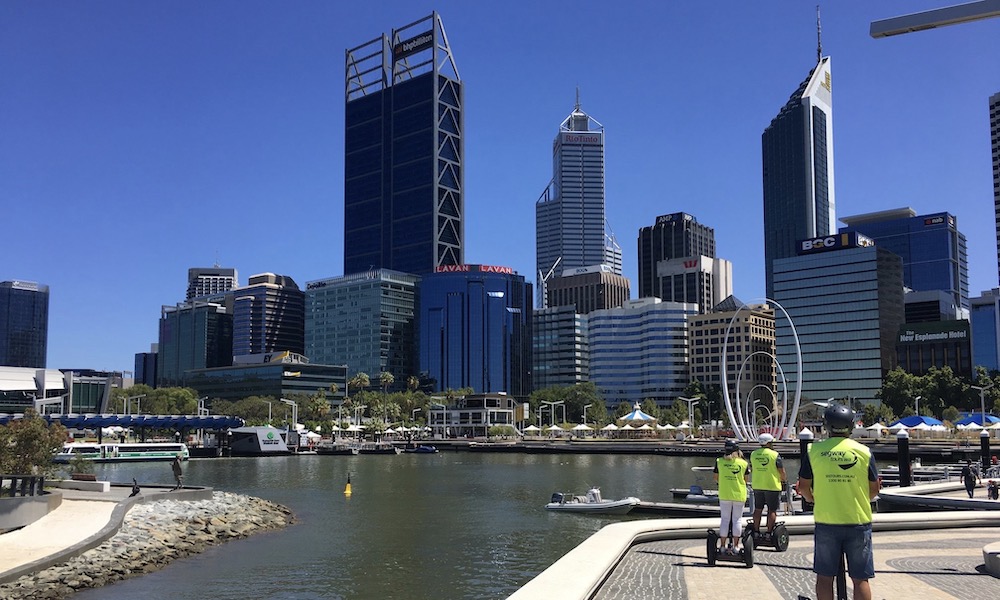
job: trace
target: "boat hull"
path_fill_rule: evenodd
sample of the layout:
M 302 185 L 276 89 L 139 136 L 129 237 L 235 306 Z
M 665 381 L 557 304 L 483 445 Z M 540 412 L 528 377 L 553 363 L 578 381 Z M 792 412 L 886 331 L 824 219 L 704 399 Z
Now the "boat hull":
M 590 514 L 599 514 L 622 515 L 628 514 L 634 507 L 638 505 L 639 500 L 634 498 L 629 498 L 623 500 L 598 502 L 594 503 L 582 502 L 550 503 L 546 505 L 546 509 L 558 512 L 568 512 Z

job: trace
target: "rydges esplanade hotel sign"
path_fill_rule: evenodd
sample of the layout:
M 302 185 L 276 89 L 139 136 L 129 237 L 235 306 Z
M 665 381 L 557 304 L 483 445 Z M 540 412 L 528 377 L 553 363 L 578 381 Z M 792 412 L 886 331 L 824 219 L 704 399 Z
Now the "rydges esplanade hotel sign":
M 458 265 L 440 265 L 435 268 L 435 272 L 441 273 L 456 272 L 472 272 L 495 273 L 513 275 L 517 273 L 511 267 L 503 266 L 468 264 L 460 264 Z

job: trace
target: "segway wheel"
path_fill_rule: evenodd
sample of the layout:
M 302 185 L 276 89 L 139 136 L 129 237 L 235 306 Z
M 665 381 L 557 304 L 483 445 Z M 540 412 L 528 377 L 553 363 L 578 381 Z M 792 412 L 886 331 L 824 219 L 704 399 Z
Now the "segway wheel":
M 706 543 L 707 545 L 707 555 L 708 565 L 715 567 L 718 553 L 718 536 L 715 530 L 709 529 Z
M 772 540 L 774 541 L 775 547 L 778 552 L 783 552 L 787 550 L 789 543 L 789 535 L 786 527 L 782 524 L 777 524 L 772 534 Z
M 747 568 L 753 568 L 753 555 L 754 547 L 753 536 L 751 536 L 744 541 L 743 550 L 743 555 L 744 563 Z

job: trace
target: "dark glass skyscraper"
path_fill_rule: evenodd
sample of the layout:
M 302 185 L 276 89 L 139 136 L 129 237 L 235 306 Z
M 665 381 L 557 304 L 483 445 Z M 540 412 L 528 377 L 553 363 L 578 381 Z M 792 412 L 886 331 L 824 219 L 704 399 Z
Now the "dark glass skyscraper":
M 0 366 L 39 368 L 46 368 L 49 289 L 48 286 L 26 281 L 2 281 L 0 285 Z
M 304 352 L 305 295 L 291 277 L 266 273 L 250 277 L 248 285 L 234 290 L 233 317 L 233 356 L 289 351 L 300 354 Z
M 994 192 L 995 222 L 997 242 L 998 276 L 1000 278 L 1000 91 L 989 98 L 989 111 L 992 157 L 993 188 Z
M 832 98 L 830 57 L 822 57 L 806 79 L 799 86 L 762 134 L 764 245 L 767 297 L 774 297 L 773 260 L 796 256 L 796 241 L 830 235 L 836 232 L 833 162 Z
M 179 304 L 175 307 L 162 306 L 159 324 L 159 333 L 157 371 L 157 388 L 185 385 L 185 372 L 189 370 L 228 366 L 232 366 L 233 332 L 233 317 L 223 305 L 208 302 L 193 301 Z
M 384 268 L 414 274 L 431 273 L 437 266 L 462 264 L 464 257 L 463 89 L 440 17 L 436 12 L 402 28 L 346 51 L 344 273 L 349 274 Z
M 713 228 L 702 225 L 691 215 L 684 213 L 674 213 L 657 217 L 654 225 L 641 228 L 638 237 L 638 254 L 639 268 L 638 273 L 639 297 L 660 297 L 659 291 L 660 277 L 656 266 L 661 261 L 682 258 L 705 256 L 709 258 L 716 258 L 716 250 Z M 673 298 L 660 298 L 666 300 L 676 300 Z

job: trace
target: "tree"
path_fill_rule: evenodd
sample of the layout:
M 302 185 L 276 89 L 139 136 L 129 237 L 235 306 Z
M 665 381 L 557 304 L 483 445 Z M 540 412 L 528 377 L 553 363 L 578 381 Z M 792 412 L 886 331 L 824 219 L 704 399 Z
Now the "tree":
M 883 404 L 888 406 L 895 414 L 900 414 L 909 406 L 913 406 L 913 399 L 918 395 L 922 395 L 919 390 L 920 386 L 916 376 L 905 371 L 898 367 L 888 373 L 884 380 L 881 388 L 876 395 L 880 398 Z
M 414 375 L 409 375 L 411 376 L 407 377 L 406 383 L 408 391 L 412 392 L 416 392 L 420 385 L 420 381 L 418 377 Z
M 0 472 L 11 474 L 49 474 L 55 471 L 52 461 L 53 457 L 60 451 L 67 436 L 66 429 L 59 423 L 49 424 L 31 408 L 26 408 L 23 417 L 0 427 Z

